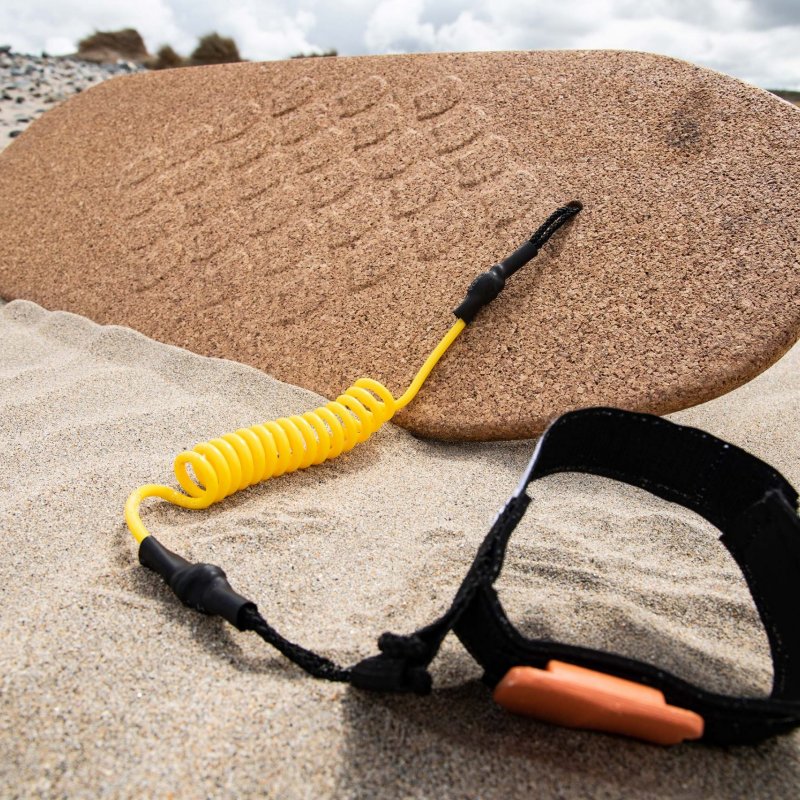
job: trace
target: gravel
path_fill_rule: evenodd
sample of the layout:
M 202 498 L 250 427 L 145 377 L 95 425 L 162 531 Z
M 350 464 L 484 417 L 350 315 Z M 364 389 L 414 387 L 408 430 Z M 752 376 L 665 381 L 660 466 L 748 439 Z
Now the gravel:
M 0 47 L 0 151 L 10 144 L 28 125 L 50 108 L 87 88 L 113 77 L 143 70 L 135 63 L 120 60 L 116 64 L 102 65 L 67 57 L 37 56 L 13 53 L 6 47 Z

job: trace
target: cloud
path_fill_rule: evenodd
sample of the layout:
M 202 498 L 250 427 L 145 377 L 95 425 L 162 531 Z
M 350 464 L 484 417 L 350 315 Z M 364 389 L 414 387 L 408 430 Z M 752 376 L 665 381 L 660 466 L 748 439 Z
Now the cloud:
M 279 0 L 188 0 L 159 0 L 169 7 L 179 28 L 186 33 L 189 42 L 177 50 L 188 53 L 193 48 L 198 36 L 215 31 L 234 38 L 243 57 L 254 60 L 264 60 L 285 58 L 292 54 L 318 49 L 309 38 L 309 32 L 314 26 L 316 18 L 311 8 L 315 3 L 293 2 L 283 2 Z M 145 37 L 150 48 L 150 40 Z
M 165 0 L 141 0 L 111 3 L 100 0 L 64 0 L 60 2 L 51 0 L 14 0 L 7 4 L 0 4 L 0 37 L 17 51 L 37 53 L 42 50 L 55 54 L 74 52 L 78 40 L 92 33 L 95 29 L 102 30 L 134 27 L 148 40 L 154 41 L 159 38 L 179 45 L 192 43 L 193 37 L 176 25 L 170 3 Z
M 695 62 L 767 87 L 800 88 L 800 4 L 795 0 L 763 2 L 744 0 L 712 0 L 703 4 L 692 0 L 573 0 L 569 3 L 527 4 L 512 0 L 460 0 L 426 4 L 421 1 L 384 0 L 376 5 L 366 23 L 364 41 L 368 52 L 408 52 L 418 50 L 478 50 L 574 48 L 639 50 L 665 54 Z
M 800 4 L 795 0 L 754 0 L 754 3 L 746 3 L 753 23 L 759 27 L 773 27 L 796 26 L 800 25 Z
M 435 41 L 435 29 L 433 24 L 420 21 L 424 5 L 423 0 L 385 0 L 378 4 L 367 21 L 364 37 L 364 41 L 370 52 L 381 53 L 412 50 L 416 49 L 425 50 L 431 49 Z
M 0 5 L 0 36 L 19 51 L 36 52 L 45 49 L 54 53 L 72 51 L 76 41 L 94 30 L 136 26 L 152 51 L 167 41 L 180 52 L 191 52 L 198 36 L 215 30 L 236 40 L 244 57 L 257 60 L 284 58 L 295 53 L 337 48 L 344 55 L 396 52 L 573 48 L 616 48 L 652 51 L 683 58 L 737 76 L 763 86 L 800 89 L 800 3 L 795 0 L 579 0 L 553 3 L 521 3 L 517 0 L 342 0 L 336 3 L 313 0 L 49 0 L 8 0 Z
M 753 30 L 728 24 L 727 29 L 715 29 L 664 16 L 644 19 L 612 19 L 597 29 L 576 39 L 575 46 L 583 48 L 612 48 L 650 51 L 685 59 L 744 79 L 761 86 L 776 88 L 800 88 L 800 49 L 796 46 L 800 38 L 800 26 Z

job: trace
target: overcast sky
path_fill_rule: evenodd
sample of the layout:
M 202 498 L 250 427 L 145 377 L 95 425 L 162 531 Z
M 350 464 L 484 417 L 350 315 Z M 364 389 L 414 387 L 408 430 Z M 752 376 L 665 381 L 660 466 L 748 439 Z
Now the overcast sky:
M 191 51 L 198 35 L 214 31 L 236 38 L 242 57 L 255 60 L 280 59 L 297 52 L 336 48 L 341 55 L 428 51 L 578 48 L 617 48 L 649 51 L 677 56 L 742 78 L 766 88 L 800 88 L 800 0 L 527 0 L 346 0 L 334 4 L 311 0 L 0 0 L 0 44 L 7 43 L 20 52 L 61 54 L 74 51 L 75 42 L 95 29 L 138 28 L 152 52 L 165 42 L 184 54 Z

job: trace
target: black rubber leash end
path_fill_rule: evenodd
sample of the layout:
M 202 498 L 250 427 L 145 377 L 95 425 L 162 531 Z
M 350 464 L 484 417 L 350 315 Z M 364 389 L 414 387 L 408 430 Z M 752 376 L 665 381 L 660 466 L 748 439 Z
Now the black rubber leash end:
M 476 278 L 469 287 L 465 298 L 454 310 L 455 316 L 468 324 L 474 319 L 480 309 L 496 298 L 504 287 L 507 279 L 536 256 L 541 248 L 559 228 L 584 208 L 580 201 L 573 200 L 555 211 L 532 235 L 529 239 L 507 257 Z
M 246 629 L 242 615 L 246 609 L 257 610 L 256 605 L 233 590 L 228 581 L 225 572 L 218 566 L 204 563 L 194 564 L 164 547 L 154 536 L 150 535 L 141 542 L 139 549 L 139 560 L 142 565 L 159 574 L 184 605 L 205 614 L 221 616 L 240 630 Z

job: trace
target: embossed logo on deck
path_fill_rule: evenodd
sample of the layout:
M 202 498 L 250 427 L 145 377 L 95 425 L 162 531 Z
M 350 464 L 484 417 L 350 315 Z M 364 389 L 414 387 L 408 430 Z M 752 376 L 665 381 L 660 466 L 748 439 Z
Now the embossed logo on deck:
M 140 290 L 151 288 L 169 271 L 162 265 L 178 257 L 202 264 L 204 276 L 231 267 L 233 250 L 252 252 L 262 275 L 285 267 L 297 271 L 289 248 L 309 236 L 328 253 L 383 234 L 403 221 L 413 257 L 426 262 L 445 256 L 450 240 L 475 212 L 501 226 L 512 221 L 507 202 L 503 213 L 492 214 L 492 201 L 503 196 L 503 174 L 512 170 L 514 190 L 526 191 L 517 185 L 523 172 L 511 161 L 509 141 L 490 132 L 485 110 L 463 98 L 468 94 L 462 81 L 453 74 L 407 98 L 395 96 L 389 83 L 380 75 L 371 75 L 335 96 L 326 96 L 310 77 L 302 77 L 262 104 L 248 102 L 231 110 L 217 123 L 203 125 L 163 148 L 149 148 L 123 170 L 119 182 L 120 213 L 132 233 L 126 242 L 131 252 L 142 256 Z M 354 291 L 371 286 L 384 271 L 375 264 L 346 277 Z M 445 204 L 456 201 L 465 213 L 455 215 Z M 233 223 L 246 234 L 244 239 L 229 234 Z M 303 268 L 314 270 L 313 260 L 304 260 Z M 418 224 L 422 211 L 427 224 Z M 363 198 L 369 198 L 367 215 Z

